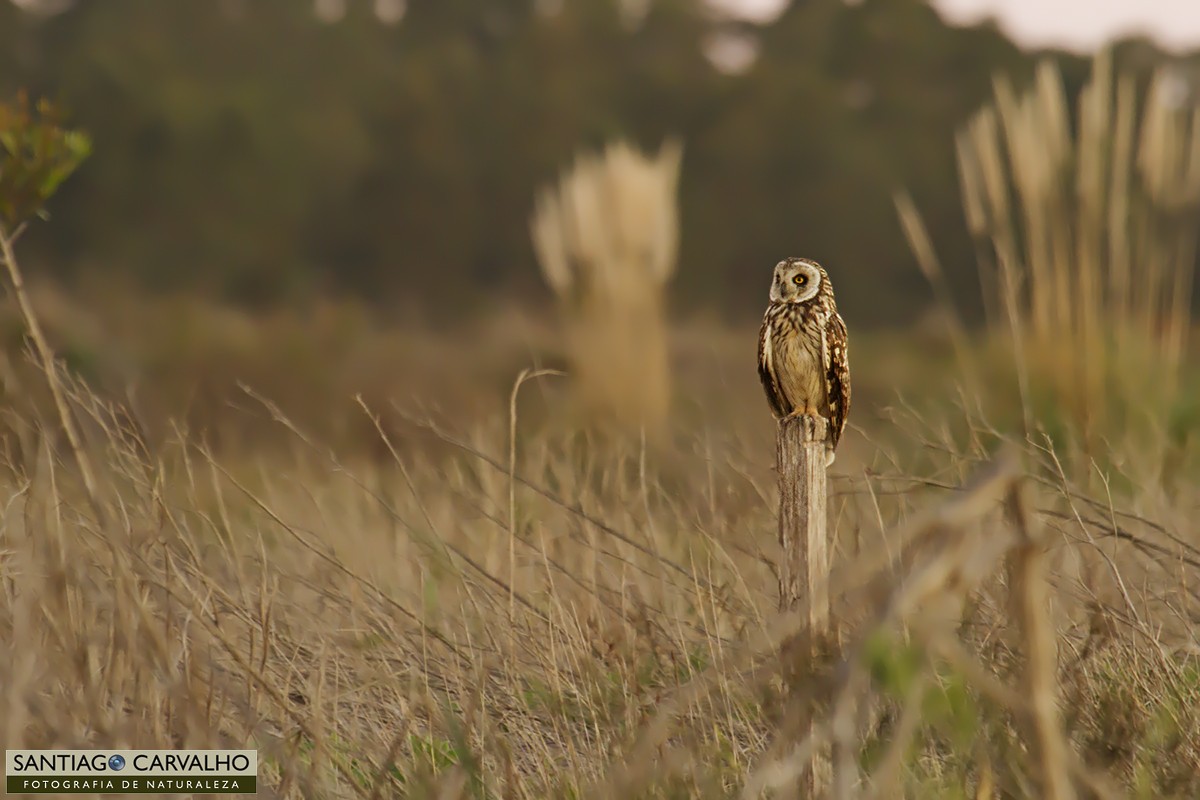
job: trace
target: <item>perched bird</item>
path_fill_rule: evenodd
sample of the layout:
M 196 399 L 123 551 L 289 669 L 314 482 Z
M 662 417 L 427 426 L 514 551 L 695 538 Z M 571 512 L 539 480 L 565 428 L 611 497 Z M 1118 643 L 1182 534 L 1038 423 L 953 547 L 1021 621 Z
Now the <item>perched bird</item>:
M 826 272 L 815 260 L 789 257 L 775 266 L 768 305 L 759 335 L 758 352 L 759 374 L 772 410 L 777 418 L 802 415 L 821 416 L 828 420 L 827 466 L 833 463 L 835 450 L 844 428 L 850 406 L 851 392 L 846 326 L 837 311 L 832 287 Z

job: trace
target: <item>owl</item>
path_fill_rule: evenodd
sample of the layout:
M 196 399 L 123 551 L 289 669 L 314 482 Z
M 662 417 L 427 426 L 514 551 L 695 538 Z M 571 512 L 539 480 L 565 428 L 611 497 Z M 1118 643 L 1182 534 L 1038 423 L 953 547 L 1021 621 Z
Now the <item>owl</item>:
M 835 450 L 844 428 L 850 406 L 851 392 L 846 326 L 837 311 L 832 287 L 826 272 L 815 260 L 788 258 L 776 265 L 770 290 L 770 300 L 759 335 L 757 368 L 772 410 L 779 419 L 795 415 L 820 415 L 828 420 L 827 466 L 833 463 Z

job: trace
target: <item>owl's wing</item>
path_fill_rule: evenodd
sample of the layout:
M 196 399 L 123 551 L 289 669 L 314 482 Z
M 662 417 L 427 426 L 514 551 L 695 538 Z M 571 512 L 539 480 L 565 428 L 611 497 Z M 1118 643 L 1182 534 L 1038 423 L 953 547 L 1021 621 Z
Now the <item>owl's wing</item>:
M 771 408 L 777 417 L 786 416 L 785 401 L 781 393 L 781 388 L 777 379 L 775 369 L 770 313 L 768 312 L 763 321 L 759 336 L 758 347 L 758 373 Z
M 823 357 L 824 355 L 829 410 L 830 414 L 830 430 L 831 446 L 836 447 L 840 439 L 846 423 L 851 401 L 851 388 L 848 355 L 847 331 L 843 319 L 835 311 L 825 321 Z

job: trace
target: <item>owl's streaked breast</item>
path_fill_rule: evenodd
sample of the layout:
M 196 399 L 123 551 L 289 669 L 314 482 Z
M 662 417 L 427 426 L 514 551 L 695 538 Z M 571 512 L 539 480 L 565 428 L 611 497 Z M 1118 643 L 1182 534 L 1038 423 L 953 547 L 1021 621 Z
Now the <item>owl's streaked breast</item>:
M 782 337 L 776 342 L 777 356 L 777 373 L 782 388 L 794 409 L 810 407 L 821 409 L 825 403 L 825 383 L 819 349 L 819 339 L 811 335 L 802 334 Z
M 803 306 L 780 306 L 777 313 L 771 315 L 766 350 L 783 414 L 810 407 L 823 411 L 827 406 L 827 391 L 821 352 L 821 333 L 815 315 Z

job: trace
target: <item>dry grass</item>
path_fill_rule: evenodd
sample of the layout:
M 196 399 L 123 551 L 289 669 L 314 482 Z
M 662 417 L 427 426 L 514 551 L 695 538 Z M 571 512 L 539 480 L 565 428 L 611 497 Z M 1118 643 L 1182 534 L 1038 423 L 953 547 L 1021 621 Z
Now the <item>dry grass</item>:
M 1115 436 L 1118 448 L 1137 451 L 1146 480 L 1162 480 L 1165 460 L 1187 444 L 1182 435 L 1195 420 L 1195 386 L 1185 381 L 1198 231 L 1194 221 L 1200 210 L 1200 110 L 1173 102 L 1168 72 L 1156 75 L 1142 98 L 1132 76 L 1114 77 L 1109 55 L 1100 55 L 1074 109 L 1068 101 L 1057 68 L 1048 62 L 1039 67 L 1034 85 L 1021 95 L 1005 79 L 997 78 L 994 104 L 975 115 L 960 133 L 957 144 L 964 210 L 978 245 L 980 276 L 994 340 L 1006 342 L 1028 432 L 1047 431 L 1063 448 L 1077 446 L 1084 458 L 1106 461 Z M 937 258 L 911 203 L 903 195 L 898 202 L 901 218 L 922 268 L 950 307 Z
M 670 446 L 649 452 L 578 433 L 560 422 L 517 419 L 516 482 L 507 471 L 510 420 L 503 411 L 465 424 L 391 408 L 399 423 L 376 434 L 386 462 L 314 440 L 268 401 L 247 395 L 293 444 L 289 453 L 215 455 L 194 439 L 147 443 L 125 415 L 74 385 L 69 398 L 85 429 L 107 522 L 97 522 L 52 430 L 29 418 L 3 472 L 0 714 L 3 746 L 246 745 L 263 753 L 265 792 L 290 796 L 734 796 L 791 780 L 807 746 L 792 736 L 815 713 L 815 731 L 833 741 L 837 797 L 1002 797 L 1069 796 L 1191 797 L 1200 791 L 1200 731 L 1187 709 L 1200 699 L 1195 640 L 1197 548 L 1184 505 L 1145 507 L 1146 498 L 1090 498 L 1045 450 L 993 461 L 1003 437 L 974 415 L 961 415 L 973 445 L 906 414 L 896 421 L 909 438 L 880 448 L 863 470 L 834 476 L 830 529 L 836 532 L 832 611 L 842 638 L 820 644 L 824 659 L 779 662 L 780 643 L 804 647 L 803 615 L 777 615 L 771 451 L 714 421 L 674 431 Z M 559 388 L 538 384 L 552 406 Z M 1022 590 L 1012 594 L 1005 559 Z

